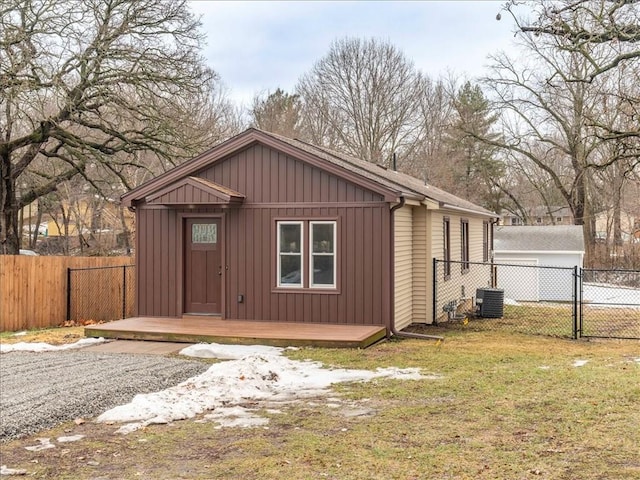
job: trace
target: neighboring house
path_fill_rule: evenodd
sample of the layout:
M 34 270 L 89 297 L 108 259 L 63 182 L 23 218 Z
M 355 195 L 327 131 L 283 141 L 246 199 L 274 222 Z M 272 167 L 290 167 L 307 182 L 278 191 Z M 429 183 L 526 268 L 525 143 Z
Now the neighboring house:
M 623 243 L 636 243 L 640 242 L 640 217 L 628 211 L 622 210 L 620 213 L 620 236 Z M 595 215 L 596 239 L 603 242 L 613 243 L 614 231 L 614 217 L 615 213 L 613 209 L 609 209 Z
M 551 225 L 571 225 L 574 223 L 571 211 L 568 207 L 553 206 L 548 208 L 538 206 L 528 210 L 527 213 L 530 225 L 536 225 L 540 226 Z M 502 215 L 500 219 L 500 225 L 509 226 L 518 226 L 528 224 L 522 216 L 507 212 Z
M 432 258 L 449 255 L 449 260 L 481 261 L 489 255 L 491 212 L 402 173 L 295 140 L 251 128 L 122 196 L 122 203 L 136 212 L 137 315 L 179 318 L 189 314 L 209 314 L 231 319 L 338 324 L 385 325 L 389 334 L 414 322 L 431 323 L 433 298 Z M 450 276 L 463 275 L 457 269 Z
M 119 232 L 123 230 L 119 206 L 117 202 L 111 199 L 105 200 L 96 196 L 87 195 L 83 197 L 75 198 L 72 203 L 64 201 L 59 204 L 57 211 L 51 211 L 46 215 L 49 219 L 47 224 L 48 236 L 65 236 L 65 219 L 60 210 L 65 212 L 67 224 L 67 231 L 69 236 L 76 236 L 81 233 L 86 236 L 92 233 L 97 235 L 107 232 Z M 123 214 L 128 230 L 133 228 L 133 219 L 131 213 L 125 210 Z
M 572 267 L 582 267 L 585 250 L 582 226 L 571 225 L 567 226 L 497 226 L 494 233 L 494 261 L 498 264 L 523 265 L 523 268 L 497 265 L 497 287 L 505 290 L 505 297 L 521 301 L 570 301 L 574 297 L 570 278 L 573 274 Z M 542 266 L 565 267 L 567 270 L 538 268 Z

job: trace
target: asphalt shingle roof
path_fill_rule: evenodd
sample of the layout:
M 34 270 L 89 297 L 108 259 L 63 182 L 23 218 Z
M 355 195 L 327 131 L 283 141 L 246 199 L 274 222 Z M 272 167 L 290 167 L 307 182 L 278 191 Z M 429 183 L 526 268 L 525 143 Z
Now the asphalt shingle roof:
M 500 251 L 585 251 L 582 226 L 573 225 L 563 226 L 500 226 L 495 228 L 494 235 L 494 251 Z
M 495 213 L 473 203 L 424 182 L 419 179 L 398 171 L 391 170 L 346 154 L 310 144 L 305 142 L 264 131 L 254 129 L 306 152 L 319 157 L 331 163 L 376 182 L 386 187 L 396 190 L 409 197 L 425 197 L 441 204 L 445 204 L 489 216 L 497 216 Z

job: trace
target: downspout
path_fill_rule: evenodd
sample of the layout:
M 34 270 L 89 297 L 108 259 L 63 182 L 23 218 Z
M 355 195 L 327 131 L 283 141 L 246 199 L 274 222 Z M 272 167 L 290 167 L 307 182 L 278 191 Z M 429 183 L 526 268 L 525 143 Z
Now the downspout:
M 402 338 L 428 339 L 433 340 L 444 341 L 444 337 L 415 333 L 398 331 L 395 327 L 395 234 L 394 211 L 405 206 L 405 198 L 401 196 L 400 199 L 400 203 L 390 208 L 391 216 L 390 221 L 391 225 L 390 232 L 390 251 L 390 286 L 391 293 L 390 310 L 390 330 L 392 335 Z
M 494 233 L 495 227 L 499 221 L 499 217 L 494 218 L 496 219 L 490 221 L 490 259 L 489 259 L 491 266 L 491 288 L 497 288 L 497 273 L 496 275 L 497 270 L 495 265 L 494 254 Z

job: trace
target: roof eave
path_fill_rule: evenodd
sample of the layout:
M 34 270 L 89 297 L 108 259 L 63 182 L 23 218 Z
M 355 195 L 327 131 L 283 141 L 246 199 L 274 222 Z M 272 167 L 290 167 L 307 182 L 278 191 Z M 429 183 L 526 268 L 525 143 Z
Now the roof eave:
M 445 209 L 457 211 L 465 213 L 473 214 L 479 216 L 490 218 L 499 218 L 496 213 L 482 210 L 476 210 L 449 204 L 442 202 L 438 202 L 440 208 Z

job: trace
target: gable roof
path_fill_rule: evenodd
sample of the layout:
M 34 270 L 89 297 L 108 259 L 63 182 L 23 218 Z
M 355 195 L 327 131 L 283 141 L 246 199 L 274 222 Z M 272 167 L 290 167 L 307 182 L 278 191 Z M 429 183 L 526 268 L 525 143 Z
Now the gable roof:
M 226 187 L 198 177 L 189 176 L 155 192 L 145 198 L 146 202 L 150 204 L 175 205 L 183 205 L 187 204 L 194 205 L 234 205 L 241 204 L 244 200 L 245 196 L 242 194 Z
M 582 226 L 576 225 L 568 225 L 566 226 L 500 226 L 495 228 L 494 235 L 494 252 L 500 252 L 569 252 L 585 252 Z
M 495 213 L 466 200 L 427 184 L 416 178 L 360 159 L 301 141 L 253 128 L 249 128 L 242 133 L 222 143 L 169 171 L 145 183 L 122 196 L 122 201 L 125 206 L 132 206 L 134 203 L 184 177 L 190 176 L 237 151 L 246 148 L 255 143 L 261 143 L 309 163 L 382 195 L 389 202 L 396 202 L 401 197 L 419 201 L 430 200 L 438 203 L 441 208 L 450 208 L 454 210 L 460 210 L 488 217 L 498 217 Z

